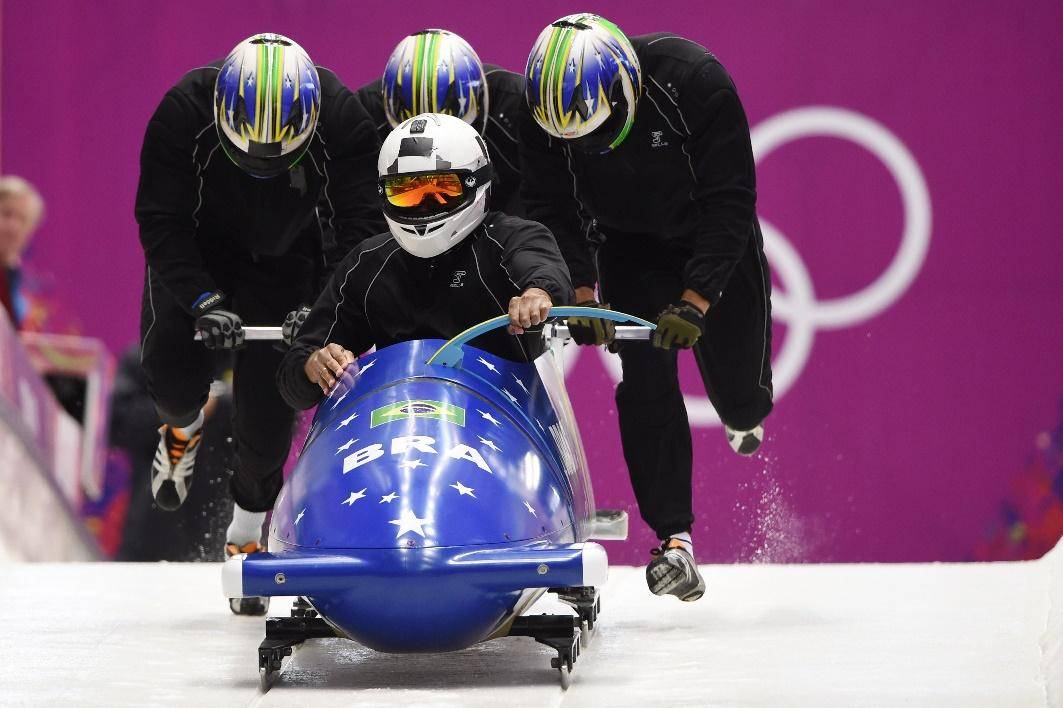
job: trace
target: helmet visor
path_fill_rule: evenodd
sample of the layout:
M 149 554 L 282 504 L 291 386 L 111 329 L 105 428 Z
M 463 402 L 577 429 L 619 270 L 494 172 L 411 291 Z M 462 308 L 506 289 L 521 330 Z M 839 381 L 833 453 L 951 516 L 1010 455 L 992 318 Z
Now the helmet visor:
M 384 196 L 393 211 L 409 217 L 431 216 L 448 212 L 460 205 L 464 198 L 463 182 L 456 172 L 440 172 L 424 174 L 387 176 L 383 180 Z

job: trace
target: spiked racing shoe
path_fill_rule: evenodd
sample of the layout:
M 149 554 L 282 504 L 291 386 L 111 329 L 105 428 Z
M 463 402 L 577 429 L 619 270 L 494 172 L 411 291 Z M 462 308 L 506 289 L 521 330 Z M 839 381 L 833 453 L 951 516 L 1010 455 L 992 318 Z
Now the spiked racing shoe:
M 229 598 L 230 609 L 234 614 L 256 616 L 266 615 L 269 605 L 269 597 L 245 597 L 243 598 Z M 265 550 L 258 542 L 253 541 L 242 545 L 231 543 L 226 543 L 226 560 L 242 553 L 243 555 L 260 552 Z
M 725 431 L 728 442 L 733 450 L 740 455 L 747 456 L 753 455 L 759 448 L 762 442 L 764 434 L 764 430 L 762 425 L 758 425 L 750 430 L 745 431 L 737 430 L 725 425 Z
M 674 539 L 668 539 L 663 542 L 660 547 L 651 551 L 653 557 L 646 570 L 647 583 L 651 592 L 658 595 L 671 594 L 686 602 L 690 602 L 700 599 L 705 591 L 705 584 L 692 555 L 680 542 Z
M 177 429 L 165 424 L 159 429 L 160 441 L 151 471 L 151 489 L 156 504 L 163 510 L 173 511 L 179 508 L 185 500 L 191 487 L 195 461 L 202 436 L 201 429 L 187 436 Z

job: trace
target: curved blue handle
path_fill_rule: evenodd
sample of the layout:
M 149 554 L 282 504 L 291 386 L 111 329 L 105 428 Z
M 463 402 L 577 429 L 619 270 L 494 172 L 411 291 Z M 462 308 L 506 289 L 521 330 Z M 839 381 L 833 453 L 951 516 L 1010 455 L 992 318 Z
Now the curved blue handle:
M 428 364 L 452 367 L 459 367 L 463 357 L 462 347 L 471 340 L 485 333 L 509 325 L 509 315 L 503 315 L 483 322 L 469 328 L 447 342 L 428 359 Z M 550 307 L 548 317 L 586 317 L 610 320 L 618 322 L 632 322 L 655 330 L 655 324 L 635 316 L 603 308 L 568 306 Z

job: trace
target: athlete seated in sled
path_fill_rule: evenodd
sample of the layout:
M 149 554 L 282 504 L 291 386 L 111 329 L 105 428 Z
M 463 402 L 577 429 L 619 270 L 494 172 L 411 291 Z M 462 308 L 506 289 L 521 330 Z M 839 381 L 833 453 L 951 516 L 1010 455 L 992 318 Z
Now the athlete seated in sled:
M 543 351 L 542 337 L 509 336 L 544 322 L 551 306 L 571 304 L 573 292 L 568 270 L 551 233 L 540 224 L 488 210 L 492 175 L 490 157 L 478 132 L 462 120 L 442 114 L 424 114 L 403 122 L 384 141 L 378 161 L 379 185 L 389 232 L 364 241 L 345 258 L 299 329 L 297 338 L 278 368 L 277 380 L 282 396 L 293 408 L 304 409 L 317 405 L 358 353 L 404 341 L 426 339 L 448 339 L 477 323 L 507 313 L 511 319 L 510 334 L 498 329 L 477 339 L 478 348 L 513 361 L 530 362 Z

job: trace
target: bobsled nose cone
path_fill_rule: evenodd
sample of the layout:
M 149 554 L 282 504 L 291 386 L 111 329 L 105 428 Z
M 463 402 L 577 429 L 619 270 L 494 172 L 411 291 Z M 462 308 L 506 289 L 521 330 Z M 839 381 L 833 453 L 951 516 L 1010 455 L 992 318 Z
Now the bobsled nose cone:
M 562 545 L 447 550 L 354 549 L 345 552 L 293 551 L 234 556 L 223 565 L 223 587 L 226 597 L 297 595 L 309 597 L 315 608 L 346 636 L 381 651 L 443 651 L 466 647 L 485 640 L 508 620 L 526 593 L 552 588 L 599 586 L 607 580 L 608 563 L 605 549 L 597 543 L 587 542 Z
M 377 580 L 414 586 L 431 594 L 433 584 L 443 577 L 465 586 L 504 592 L 521 591 L 531 588 L 599 586 L 606 582 L 608 575 L 607 552 L 594 541 L 556 546 L 507 547 L 439 553 L 435 551 L 417 552 L 413 558 L 408 552 L 371 549 L 350 550 L 342 554 L 295 551 L 235 555 L 224 563 L 222 570 L 223 590 L 227 597 L 327 594 L 336 590 L 349 591 L 351 582 Z

